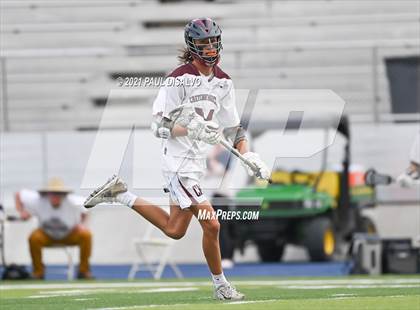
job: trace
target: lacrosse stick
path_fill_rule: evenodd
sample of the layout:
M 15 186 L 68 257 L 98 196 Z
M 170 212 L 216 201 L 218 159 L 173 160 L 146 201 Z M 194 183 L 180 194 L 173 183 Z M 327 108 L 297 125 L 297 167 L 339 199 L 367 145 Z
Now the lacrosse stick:
M 244 157 L 239 151 L 229 144 L 229 142 L 228 142 L 222 138 L 220 141 L 220 144 L 237 157 L 244 163 L 249 167 L 251 168 L 251 169 L 257 177 L 262 178 L 260 169 L 253 163 Z M 272 182 L 272 180 L 269 176 L 266 180 L 271 184 Z
M 377 172 L 373 169 L 369 169 L 365 174 L 364 179 L 365 177 L 365 183 L 370 186 L 383 185 L 389 185 L 396 181 L 390 176 L 389 175 L 381 174 Z
M 415 176 L 411 176 L 407 173 L 402 174 L 398 178 L 394 178 L 388 175 L 378 173 L 373 169 L 369 169 L 365 174 L 365 183 L 370 186 L 385 185 L 389 185 L 393 183 L 398 183 L 401 187 L 405 187 L 405 188 L 409 187 L 420 186 L 420 179 Z
M 175 124 L 179 124 L 185 127 L 196 115 L 195 111 L 192 105 L 183 105 L 175 109 L 169 113 L 169 119 Z M 238 158 L 252 170 L 257 177 L 262 178 L 260 170 L 255 164 L 244 157 L 239 151 L 229 144 L 226 140 L 222 138 L 219 143 L 224 147 L 230 152 Z M 266 180 L 271 184 L 272 183 L 272 179 L 270 177 Z

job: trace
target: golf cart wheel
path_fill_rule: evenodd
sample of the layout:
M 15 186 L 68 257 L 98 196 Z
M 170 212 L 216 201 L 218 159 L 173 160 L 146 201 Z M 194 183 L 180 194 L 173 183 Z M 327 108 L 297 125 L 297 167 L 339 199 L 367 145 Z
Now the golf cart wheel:
M 261 240 L 257 242 L 257 245 L 258 251 L 261 261 L 266 262 L 278 262 L 282 258 L 284 250 L 285 245 L 276 241 L 277 240 Z
M 363 216 L 361 219 L 361 226 L 359 230 L 360 232 L 370 234 L 376 234 L 377 232 L 376 226 L 372 220 L 368 217 Z
M 311 261 L 327 261 L 332 260 L 334 254 L 336 250 L 336 237 L 332 222 L 329 218 L 325 217 L 321 217 L 319 218 L 315 218 L 306 223 L 303 227 L 304 238 L 303 242 L 307 249 L 310 255 Z

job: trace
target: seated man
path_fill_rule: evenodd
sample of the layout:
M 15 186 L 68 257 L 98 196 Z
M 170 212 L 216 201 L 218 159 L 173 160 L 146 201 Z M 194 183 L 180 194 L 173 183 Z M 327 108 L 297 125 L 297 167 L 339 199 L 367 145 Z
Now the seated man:
M 58 178 L 51 179 L 46 187 L 37 191 L 23 189 L 15 195 L 16 208 L 23 220 L 27 220 L 32 216 L 37 216 L 39 223 L 39 227 L 32 232 L 29 238 L 29 244 L 33 267 L 32 272 L 33 278 L 38 279 L 44 279 L 44 266 L 42 262 L 42 248 L 57 245 L 76 245 L 80 247 L 80 262 L 78 275 L 78 279 L 92 279 L 89 264 L 89 259 L 91 252 L 92 237 L 90 232 L 83 224 L 86 219 L 86 211 L 83 207 L 84 198 L 69 193 L 73 192 L 64 186 L 63 182 Z

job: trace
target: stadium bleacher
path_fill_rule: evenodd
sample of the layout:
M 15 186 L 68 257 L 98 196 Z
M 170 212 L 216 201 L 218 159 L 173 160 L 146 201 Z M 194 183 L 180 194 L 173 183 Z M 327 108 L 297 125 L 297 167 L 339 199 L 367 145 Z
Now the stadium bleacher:
M 327 88 L 333 90 L 345 99 L 347 114 L 378 120 L 372 113 L 389 114 L 390 106 L 387 81 L 383 61 L 384 57 L 419 55 L 419 1 L 363 1 L 357 5 L 344 1 L 230 1 L 161 3 L 157 1 L 65 1 L 25 0 L 21 1 L 2 1 L 1 53 L 7 80 L 7 126 L 11 131 L 32 130 L 63 130 L 97 126 L 104 107 L 97 102 L 106 102 L 111 89 L 117 88 L 115 78 L 120 72 L 132 75 L 162 75 L 177 65 L 176 55 L 183 42 L 182 26 L 190 18 L 205 15 L 213 17 L 223 26 L 224 47 L 222 66 L 233 78 L 237 88 Z M 140 104 L 150 108 L 155 92 L 151 92 L 148 98 L 122 97 L 112 103 L 121 105 L 121 118 L 131 113 L 130 106 Z M 149 122 L 149 113 L 140 116 L 139 124 L 143 125 Z

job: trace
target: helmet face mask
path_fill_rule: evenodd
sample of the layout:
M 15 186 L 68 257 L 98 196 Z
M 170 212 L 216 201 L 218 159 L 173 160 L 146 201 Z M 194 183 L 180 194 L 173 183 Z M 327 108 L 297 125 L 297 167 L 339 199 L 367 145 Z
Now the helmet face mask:
M 202 43 L 203 39 L 194 39 L 190 38 L 188 42 L 188 48 L 192 55 L 197 57 L 208 65 L 213 65 L 217 63 L 219 59 L 221 48 L 222 50 L 221 37 L 211 37 L 207 39 L 209 41 L 206 43 Z
M 218 63 L 220 56 L 220 51 L 222 50 L 221 35 L 221 29 L 214 21 L 208 18 L 201 19 L 196 19 L 187 24 L 184 35 L 187 48 L 195 59 L 198 59 L 202 63 L 208 66 L 213 66 Z

